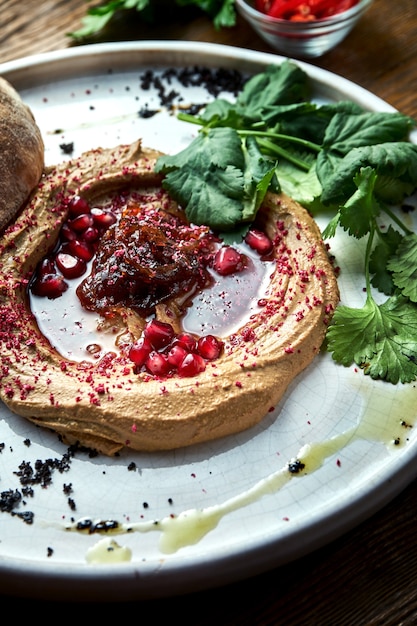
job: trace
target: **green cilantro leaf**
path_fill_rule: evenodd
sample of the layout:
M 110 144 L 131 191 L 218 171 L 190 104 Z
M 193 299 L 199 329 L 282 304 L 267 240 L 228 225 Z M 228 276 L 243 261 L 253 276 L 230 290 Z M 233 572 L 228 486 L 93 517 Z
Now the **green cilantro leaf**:
M 264 72 L 255 75 L 247 81 L 242 91 L 238 96 L 236 102 L 236 109 L 244 112 L 246 116 L 252 119 L 262 119 L 263 111 L 279 108 L 283 105 L 292 105 L 296 103 L 311 104 L 308 102 L 310 90 L 309 82 L 306 74 L 297 64 L 287 60 L 279 65 L 269 65 Z
M 337 228 L 339 224 L 340 216 L 340 212 L 338 211 L 328 223 L 322 233 L 322 237 L 324 240 L 332 238 L 336 235 Z
M 393 272 L 392 279 L 394 283 L 401 291 L 403 295 L 409 298 L 412 302 L 417 303 L 417 235 L 413 233 L 404 237 L 396 250 L 396 254 L 387 262 L 387 268 Z
M 87 13 L 82 20 L 82 27 L 76 31 L 67 34 L 74 39 L 81 39 L 95 35 L 101 31 L 110 21 L 117 12 L 134 9 L 140 13 L 144 21 L 148 23 L 152 23 L 156 20 L 161 9 L 154 0 L 110 0 L 99 5 L 94 5 L 88 8 Z M 193 5 L 199 9 L 209 17 L 213 22 L 215 28 L 219 29 L 223 27 L 233 27 L 236 23 L 236 13 L 234 0 L 165 0 L 170 10 L 169 3 L 175 4 L 179 7 L 185 7 L 189 5 Z
M 270 133 L 274 130 L 274 125 L 278 125 L 276 132 L 280 130 L 280 124 L 288 127 L 290 132 L 295 135 L 297 131 L 293 126 L 301 125 L 305 128 L 311 128 L 315 122 L 315 114 L 318 106 L 306 100 L 309 90 L 307 76 L 297 65 L 290 61 L 286 61 L 279 65 L 268 66 L 265 72 L 257 74 L 248 80 L 234 103 L 220 98 L 208 104 L 201 115 L 200 120 L 203 124 L 211 127 L 228 125 L 237 129 L 246 129 L 257 126 L 258 130 L 266 127 Z M 328 120 L 326 116 L 326 125 Z
M 199 119 L 202 124 L 209 127 L 222 126 L 228 126 L 237 129 L 245 125 L 245 120 L 243 120 L 237 111 L 235 105 L 229 101 L 221 98 L 217 98 L 206 106 Z
M 214 26 L 218 29 L 222 27 L 230 27 L 235 25 L 236 21 L 235 5 L 234 0 L 175 0 L 179 6 L 184 6 L 193 5 L 200 9 L 210 17 L 213 21 Z
M 68 34 L 75 39 L 81 39 L 92 35 L 101 31 L 110 21 L 118 11 L 125 10 L 135 9 L 139 12 L 146 12 L 149 8 L 150 4 L 150 0 L 111 0 L 98 6 L 92 6 L 88 8 L 87 13 L 82 20 L 82 27 L 76 31 Z
M 360 170 L 360 172 L 354 176 L 354 182 L 357 188 L 356 191 L 339 210 L 339 221 L 342 227 L 353 237 L 360 238 L 369 233 L 376 216 L 380 214 L 380 207 L 374 195 L 374 191 L 377 174 L 372 168 L 368 167 Z
M 393 295 L 395 288 L 391 271 L 389 271 L 389 260 L 395 253 L 403 237 L 401 233 L 395 229 L 390 225 L 388 229 L 385 233 L 379 233 L 379 242 L 375 247 L 370 256 L 369 267 L 370 274 L 373 274 L 371 281 L 372 285 L 381 292 L 387 295 Z
M 384 193 L 384 186 L 375 188 L 375 194 L 383 200 L 401 202 L 404 196 L 412 193 L 415 187 L 417 179 L 417 145 L 405 142 L 388 142 L 379 144 L 354 148 L 347 153 L 343 158 L 336 160 L 333 154 L 333 161 L 330 168 L 328 161 L 329 155 L 324 152 L 320 153 L 317 163 L 319 179 L 323 187 L 322 200 L 324 204 L 336 204 L 341 203 L 355 191 L 354 176 L 360 169 L 370 166 L 380 175 L 384 175 L 397 179 L 398 189 L 394 199 L 391 192 L 389 200 Z
M 357 114 L 336 113 L 328 124 L 322 146 L 325 151 L 346 155 L 351 149 L 388 142 L 401 141 L 405 140 L 412 126 L 410 118 L 399 113 L 377 112 L 364 112 Z
M 177 155 L 160 157 L 157 162 L 156 171 L 166 173 L 163 184 L 173 198 L 183 206 L 189 220 L 196 224 L 205 224 L 217 230 L 231 230 L 242 217 L 245 184 L 243 171 L 245 163 L 240 139 L 234 130 L 226 128 L 216 128 L 204 133 L 200 133 L 190 145 Z
M 275 172 L 276 167 L 275 163 L 263 156 L 258 147 L 256 140 L 252 137 L 248 137 L 245 143 L 244 154 L 246 162 L 244 171 L 245 187 L 245 196 L 244 205 L 241 218 L 242 222 L 250 222 L 254 220 L 265 195 L 270 187 L 272 191 L 279 192 L 279 187 Z
M 283 160 L 278 164 L 277 171 L 277 175 L 279 180 L 279 184 L 283 192 L 304 206 L 310 208 L 321 195 L 322 189 L 316 174 L 315 163 L 311 166 L 309 170 L 305 172 L 301 171 L 290 162 Z
M 239 223 L 253 221 L 268 188 L 279 190 L 275 174 L 275 164 L 261 154 L 254 138 L 248 137 L 244 144 L 234 128 L 216 127 L 200 133 L 193 142 L 177 155 L 168 155 L 158 158 L 155 171 L 165 173 L 163 185 L 174 199 L 183 206 L 189 220 L 196 224 L 206 224 L 215 230 L 224 231 L 234 230 Z
M 375 379 L 382 379 L 394 384 L 411 382 L 417 378 L 417 307 L 402 296 L 393 296 L 381 305 L 377 305 L 372 297 L 368 295 L 364 308 L 357 309 L 341 305 L 337 308 L 327 333 L 328 349 L 335 361 L 347 367 L 354 363 L 363 369 L 365 373 Z

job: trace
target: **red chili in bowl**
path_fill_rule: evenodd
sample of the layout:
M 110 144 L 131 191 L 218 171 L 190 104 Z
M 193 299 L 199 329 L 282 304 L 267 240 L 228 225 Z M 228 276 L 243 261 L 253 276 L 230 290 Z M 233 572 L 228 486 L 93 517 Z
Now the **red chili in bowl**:
M 256 9 L 272 17 L 294 21 L 311 21 L 326 18 L 345 11 L 357 4 L 359 0 L 255 0 L 255 5 Z

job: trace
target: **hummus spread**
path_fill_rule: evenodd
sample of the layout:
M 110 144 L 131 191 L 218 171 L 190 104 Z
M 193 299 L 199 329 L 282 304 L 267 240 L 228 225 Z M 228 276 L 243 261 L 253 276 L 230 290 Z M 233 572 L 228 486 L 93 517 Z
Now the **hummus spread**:
M 0 293 L 0 346 L 1 356 L 0 397 L 11 410 L 37 424 L 55 430 L 68 443 L 79 443 L 111 456 L 124 447 L 142 451 L 172 449 L 218 438 L 247 429 L 260 421 L 279 401 L 290 383 L 318 354 L 339 295 L 335 275 L 316 223 L 302 207 L 283 195 L 268 194 L 260 211 L 261 226 L 274 242 L 274 270 L 261 307 L 238 331 L 225 338 L 222 353 L 201 372 L 192 377 L 154 376 L 135 370 L 134 364 L 122 354 L 108 353 L 97 361 L 76 362 L 63 357 L 40 331 L 29 306 L 28 285 L 40 260 L 50 251 L 57 239 L 68 210 L 68 198 L 78 195 L 92 202 L 118 189 L 161 190 L 161 178 L 153 172 L 158 153 L 137 144 L 93 150 L 72 161 L 46 170 L 31 200 L 0 239 L 1 276 Z

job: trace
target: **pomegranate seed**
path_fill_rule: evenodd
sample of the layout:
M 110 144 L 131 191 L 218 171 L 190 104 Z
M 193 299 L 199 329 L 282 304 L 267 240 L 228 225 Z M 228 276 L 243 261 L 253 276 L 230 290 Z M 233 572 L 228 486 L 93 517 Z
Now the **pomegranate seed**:
M 61 228 L 60 235 L 61 233 L 61 238 L 67 240 L 65 241 L 70 241 L 76 238 L 76 234 L 72 228 L 70 227 L 68 223 L 64 223 Z
M 273 248 L 273 244 L 270 238 L 263 232 L 259 230 L 255 229 L 250 229 L 246 235 L 245 241 L 250 247 L 261 255 L 266 255 L 270 253 Z
M 94 250 L 89 246 L 87 242 L 81 241 L 74 239 L 64 246 L 62 246 L 62 252 L 68 252 L 72 255 L 85 262 L 89 261 L 93 258 L 94 254 Z
M 167 357 L 170 364 L 175 367 L 179 367 L 185 358 L 189 353 L 185 348 L 178 344 L 175 344 L 169 351 Z
M 173 328 L 170 324 L 153 319 L 145 327 L 144 331 L 144 335 L 151 343 L 153 347 L 157 350 L 166 346 L 170 343 L 174 336 L 174 332 Z
M 222 246 L 216 253 L 214 257 L 213 266 L 216 272 L 221 275 L 229 275 L 241 271 L 244 267 L 244 260 L 243 255 L 239 253 L 236 249 L 230 246 Z
M 204 359 L 209 360 L 214 360 L 218 358 L 220 354 L 222 349 L 223 343 L 216 338 L 216 337 L 212 335 L 208 335 L 199 338 L 198 343 L 198 352 Z
M 93 227 L 90 227 L 86 229 L 82 235 L 82 239 L 88 243 L 93 243 L 97 241 L 99 237 L 99 232 L 97 228 Z
M 171 366 L 168 361 L 167 356 L 158 352 L 154 351 L 149 354 L 145 364 L 148 371 L 152 374 L 159 376 L 163 376 L 169 373 Z
M 55 274 L 51 274 L 49 275 L 44 275 L 37 279 L 33 285 L 32 291 L 35 295 L 43 297 L 47 297 L 49 299 L 54 299 L 61 296 L 67 289 L 68 285 L 62 276 Z
M 69 215 L 73 218 L 78 216 L 82 214 L 90 213 L 90 208 L 88 203 L 85 199 L 78 196 L 74 196 L 71 200 L 69 204 Z
M 81 214 L 76 217 L 70 222 L 70 226 L 74 231 L 78 232 L 82 232 L 86 230 L 90 227 L 93 226 L 94 222 L 93 217 L 89 214 Z
M 147 359 L 151 352 L 152 348 L 150 341 L 144 337 L 141 337 L 132 345 L 129 351 L 129 357 L 132 362 L 136 365 L 140 367 L 144 365 Z
M 181 333 L 176 337 L 175 341 L 175 345 L 178 345 L 182 347 L 188 352 L 193 352 L 196 350 L 197 344 L 196 339 L 191 335 L 187 333 Z
M 65 278 L 70 279 L 77 278 L 81 276 L 86 270 L 86 263 L 82 260 L 64 252 L 59 252 L 56 257 L 56 264 L 58 268 L 61 272 Z
M 104 210 L 97 208 L 93 208 L 91 212 L 95 226 L 102 230 L 108 228 L 117 221 L 116 216 L 112 212 Z
M 38 273 L 40 277 L 43 277 L 48 275 L 52 275 L 56 274 L 56 269 L 55 262 L 52 258 L 48 257 L 47 257 L 42 260 L 42 261 L 39 266 Z
M 204 359 L 198 354 L 189 353 L 184 359 L 178 368 L 178 375 L 181 377 L 192 377 L 204 371 L 206 366 Z

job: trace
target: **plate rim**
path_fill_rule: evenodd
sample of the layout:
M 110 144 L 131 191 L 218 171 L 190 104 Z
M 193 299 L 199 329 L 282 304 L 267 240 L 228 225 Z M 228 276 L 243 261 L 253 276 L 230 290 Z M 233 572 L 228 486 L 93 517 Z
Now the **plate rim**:
M 329 83 L 333 77 L 337 77 L 338 83 L 346 88 L 354 86 L 357 97 L 361 97 L 373 106 L 377 105 L 388 111 L 396 111 L 394 107 L 372 92 L 342 76 L 303 60 L 293 59 L 282 55 L 229 45 L 209 42 L 149 40 L 140 41 L 110 42 L 83 45 L 44 52 L 0 63 L 0 75 L 10 75 L 14 73 L 20 76 L 22 70 L 43 66 L 53 63 L 60 63 L 77 60 L 84 61 L 92 56 L 101 58 L 106 54 L 122 53 L 135 51 L 140 52 L 148 51 L 152 54 L 169 51 L 174 54 L 183 55 L 196 54 L 214 58 L 220 56 L 225 59 L 242 61 L 252 64 L 282 63 L 286 59 L 293 61 L 302 68 L 318 83 Z

